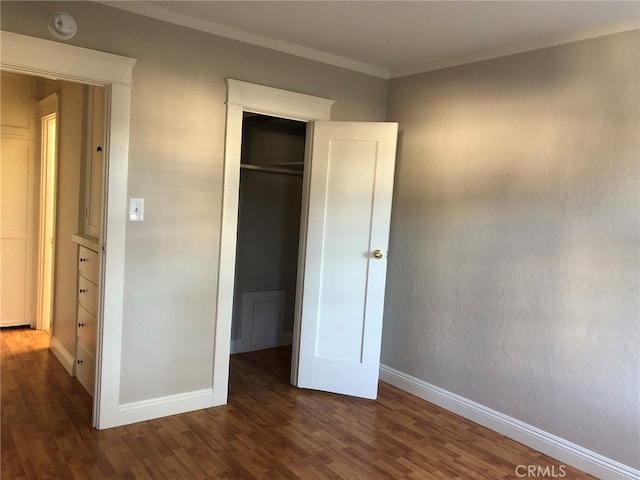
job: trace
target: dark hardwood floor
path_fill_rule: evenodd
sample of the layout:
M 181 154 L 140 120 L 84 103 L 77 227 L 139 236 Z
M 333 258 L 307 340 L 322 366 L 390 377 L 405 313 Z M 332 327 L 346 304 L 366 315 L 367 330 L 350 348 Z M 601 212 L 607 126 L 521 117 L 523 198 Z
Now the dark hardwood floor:
M 228 405 L 102 431 L 91 429 L 91 399 L 76 380 L 68 375 L 46 346 L 46 334 L 32 330 L 4 330 L 0 332 L 1 364 L 1 469 L 2 479 L 190 479 L 384 479 L 519 478 L 514 471 L 518 465 L 554 466 L 556 474 L 560 472 L 560 463 L 522 445 L 383 383 L 376 402 L 293 388 L 288 384 L 289 349 L 285 348 L 232 356 Z M 593 478 L 572 468 L 564 467 L 565 479 Z

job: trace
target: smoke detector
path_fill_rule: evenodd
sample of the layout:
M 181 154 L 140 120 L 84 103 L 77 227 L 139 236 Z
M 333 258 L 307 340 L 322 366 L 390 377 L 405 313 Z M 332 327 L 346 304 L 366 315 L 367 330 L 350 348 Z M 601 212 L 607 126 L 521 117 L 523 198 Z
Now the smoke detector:
M 67 40 L 73 37 L 77 32 L 77 23 L 73 16 L 66 12 L 59 11 L 52 14 L 49 18 L 47 24 L 49 30 L 54 37 L 64 40 Z

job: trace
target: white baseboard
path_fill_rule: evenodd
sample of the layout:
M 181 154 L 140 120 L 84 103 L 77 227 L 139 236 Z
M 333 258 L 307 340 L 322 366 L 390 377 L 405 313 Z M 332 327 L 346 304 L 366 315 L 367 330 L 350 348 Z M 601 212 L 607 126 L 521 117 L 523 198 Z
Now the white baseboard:
M 381 364 L 380 369 L 380 379 L 405 391 L 508 437 L 569 465 L 602 479 L 608 480 L 619 479 L 636 480 L 640 478 L 640 470 L 625 465 L 511 417 L 399 371 Z
M 116 422 L 118 426 L 179 414 L 215 406 L 212 388 L 189 392 L 119 405 L 118 410 L 118 417 Z
M 56 338 L 52 336 L 50 339 L 50 343 L 49 348 L 65 369 L 71 376 L 75 376 L 75 359 L 74 355 L 71 355 Z

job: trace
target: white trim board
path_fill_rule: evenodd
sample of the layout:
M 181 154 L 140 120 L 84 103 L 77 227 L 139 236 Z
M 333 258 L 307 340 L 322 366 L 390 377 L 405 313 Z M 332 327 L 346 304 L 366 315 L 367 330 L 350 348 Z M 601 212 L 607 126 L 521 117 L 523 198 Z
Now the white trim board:
M 126 230 L 128 160 L 132 82 L 134 59 L 13 33 L 0 31 L 0 68 L 6 71 L 105 86 L 108 92 L 107 146 L 103 217 L 103 230 L 100 242 L 103 252 L 100 271 L 101 292 L 99 292 L 96 376 L 93 415 L 93 426 L 100 429 L 123 425 L 124 421 L 119 412 L 124 284 L 124 269 Z
M 121 424 L 128 424 L 179 414 L 211 407 L 213 403 L 213 392 L 211 388 L 140 401 L 120 405 L 118 409 L 118 414 Z
M 60 362 L 64 368 L 70 376 L 75 376 L 74 368 L 75 366 L 75 359 L 73 355 L 69 352 L 64 347 L 56 338 L 51 336 L 49 348 L 54 355 Z
M 640 478 L 640 471 L 603 456 L 573 443 L 448 391 L 382 364 L 380 364 L 380 379 L 396 387 L 501 434 L 558 460 L 597 477 L 608 480 L 619 479 L 631 480 Z

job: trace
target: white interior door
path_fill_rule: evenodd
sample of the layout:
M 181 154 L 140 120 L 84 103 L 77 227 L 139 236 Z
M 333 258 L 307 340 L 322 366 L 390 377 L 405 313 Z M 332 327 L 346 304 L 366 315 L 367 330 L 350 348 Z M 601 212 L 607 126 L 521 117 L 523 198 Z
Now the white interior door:
M 59 99 L 58 94 L 54 93 L 37 102 L 40 112 L 41 129 L 40 152 L 40 195 L 39 246 L 37 316 L 37 328 L 50 333 L 53 310 L 54 248 L 56 216 L 56 178 L 58 135 L 58 117 Z
M 292 383 L 297 386 L 368 398 L 376 398 L 377 392 L 390 218 L 398 125 L 394 123 L 322 122 L 309 123 L 303 214 L 296 325 L 292 364 Z
M 35 227 L 36 171 L 37 160 L 36 153 L 36 78 L 2 72 L 0 99 L 0 254 L 1 260 L 0 265 L 0 327 L 26 325 L 35 326 L 34 308 L 35 300 L 34 286 L 35 280 L 34 262 L 36 254 L 37 236 Z

